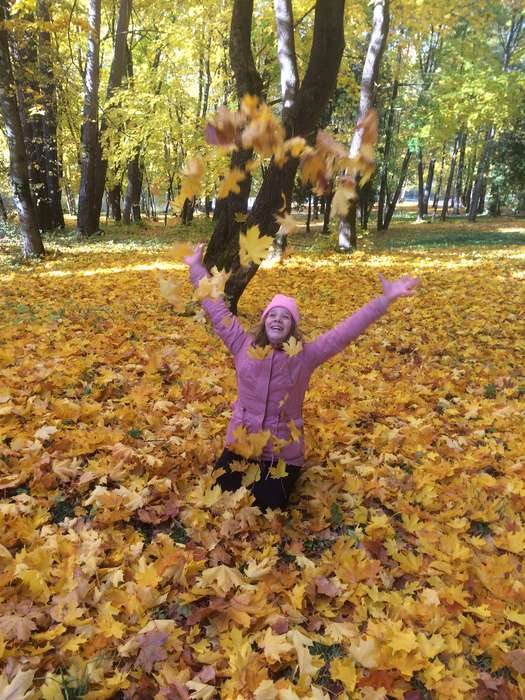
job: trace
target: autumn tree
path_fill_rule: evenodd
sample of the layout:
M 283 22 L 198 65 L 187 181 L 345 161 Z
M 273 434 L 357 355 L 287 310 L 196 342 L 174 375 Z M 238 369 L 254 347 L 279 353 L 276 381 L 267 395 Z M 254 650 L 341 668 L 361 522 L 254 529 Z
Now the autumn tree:
M 5 27 L 0 24 L 0 111 L 4 124 L 10 160 L 10 176 L 15 204 L 18 213 L 23 242 L 22 245 L 24 257 L 42 256 L 45 252 L 38 227 L 35 207 L 31 194 L 30 184 L 23 132 L 15 90 L 7 33 Z M 4 20 L 8 17 L 6 0 L 0 0 L 0 20 Z
M 88 0 L 88 20 L 89 28 L 85 80 L 83 119 L 81 130 L 81 166 L 77 226 L 80 235 L 89 236 L 99 231 L 100 208 L 97 204 L 99 188 L 97 173 L 101 165 L 101 156 L 99 135 L 98 98 L 100 68 L 99 61 L 101 0 Z

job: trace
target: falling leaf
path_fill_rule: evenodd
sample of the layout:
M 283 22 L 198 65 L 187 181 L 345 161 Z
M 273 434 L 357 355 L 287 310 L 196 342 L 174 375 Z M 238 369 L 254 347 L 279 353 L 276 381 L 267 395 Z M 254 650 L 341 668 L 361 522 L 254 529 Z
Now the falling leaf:
M 185 305 L 181 292 L 181 283 L 174 277 L 167 277 L 158 272 L 159 287 L 159 291 L 162 298 L 177 309 L 182 309 Z
M 234 167 L 226 173 L 224 177 L 221 181 L 217 195 L 217 199 L 223 199 L 231 192 L 238 194 L 240 193 L 240 187 L 239 183 L 243 181 L 246 177 L 246 172 L 236 167 Z
M 271 433 L 267 430 L 254 433 L 249 433 L 244 426 L 241 425 L 233 431 L 234 442 L 231 443 L 231 449 L 236 453 L 248 459 L 260 456 L 270 437 Z
M 240 257 L 241 266 L 247 266 L 251 263 L 258 265 L 267 257 L 270 246 L 274 241 L 270 236 L 260 235 L 259 227 L 256 225 L 249 228 L 245 234 L 241 233 L 239 237 Z
M 289 213 L 285 213 L 284 215 L 279 215 L 275 216 L 277 223 L 284 229 L 285 233 L 289 235 L 293 235 L 298 229 L 299 225 L 296 219 Z
M 276 466 L 270 467 L 269 472 L 270 476 L 275 479 L 281 478 L 285 478 L 288 474 L 286 467 L 286 463 L 281 459 L 279 459 Z M 273 439 L 272 440 L 272 444 L 275 446 Z

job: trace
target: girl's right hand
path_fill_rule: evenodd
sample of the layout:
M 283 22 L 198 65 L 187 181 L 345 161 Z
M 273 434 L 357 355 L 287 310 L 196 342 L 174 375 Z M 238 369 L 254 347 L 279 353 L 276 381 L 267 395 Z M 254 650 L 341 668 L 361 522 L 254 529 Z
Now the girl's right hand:
M 200 263 L 201 262 L 204 245 L 204 243 L 199 243 L 195 248 L 193 254 L 184 257 L 184 262 L 190 267 L 196 263 Z

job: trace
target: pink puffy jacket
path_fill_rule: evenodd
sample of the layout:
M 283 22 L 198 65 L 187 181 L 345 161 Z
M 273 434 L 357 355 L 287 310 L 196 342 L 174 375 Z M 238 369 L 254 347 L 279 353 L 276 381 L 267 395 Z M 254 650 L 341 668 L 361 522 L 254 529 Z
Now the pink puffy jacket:
M 290 440 L 291 433 L 288 424 L 292 419 L 300 432 L 300 439 L 289 443 L 278 453 L 273 453 L 271 439 L 266 445 L 260 459 L 267 460 L 283 459 L 286 463 L 301 466 L 304 461 L 304 444 L 302 411 L 305 393 L 312 373 L 319 365 L 341 351 L 374 321 L 384 314 L 388 307 L 388 301 L 381 295 L 371 301 L 331 330 L 324 333 L 311 342 L 305 342 L 302 351 L 293 357 L 282 351 L 273 351 L 263 359 L 253 359 L 247 352 L 253 341 L 253 337 L 245 331 L 223 301 L 203 300 L 202 305 L 210 318 L 215 331 L 223 341 L 234 357 L 237 381 L 238 397 L 233 406 L 233 413 L 228 427 L 225 444 L 229 447 L 234 441 L 233 432 L 238 426 L 244 425 L 249 434 L 268 430 L 279 439 Z M 201 278 L 207 275 L 206 267 L 196 262 L 191 268 L 190 273 L 193 286 L 197 287 Z

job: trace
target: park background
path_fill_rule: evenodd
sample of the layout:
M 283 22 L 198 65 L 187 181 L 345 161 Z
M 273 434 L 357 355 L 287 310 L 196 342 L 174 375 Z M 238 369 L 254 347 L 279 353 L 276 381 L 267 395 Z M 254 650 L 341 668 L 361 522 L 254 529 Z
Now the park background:
M 0 0 L 0 521 L 0 699 L 247 699 L 356 698 L 360 700 L 513 699 L 525 697 L 525 464 L 524 459 L 525 241 L 524 14 L 523 2 L 283 0 L 176 2 Z M 293 294 L 301 306 L 306 339 L 317 336 L 380 292 L 377 274 L 419 276 L 423 282 L 416 298 L 398 301 L 365 335 L 314 375 L 305 406 L 307 464 L 288 513 L 259 513 L 246 490 L 221 494 L 210 471 L 220 451 L 235 389 L 233 365 L 193 299 L 180 243 L 207 241 L 206 265 L 231 270 L 225 298 L 249 328 L 274 292 Z M 367 157 L 350 185 L 344 173 L 329 169 L 310 181 L 300 155 L 276 164 L 278 122 L 286 138 L 301 137 L 314 150 L 319 129 L 329 157 Z M 262 100 L 250 105 L 260 139 L 232 151 L 225 136 L 246 93 Z M 239 261 L 239 236 L 254 227 L 273 242 L 260 261 L 245 268 Z M 378 111 L 377 135 L 355 127 L 373 108 Z

